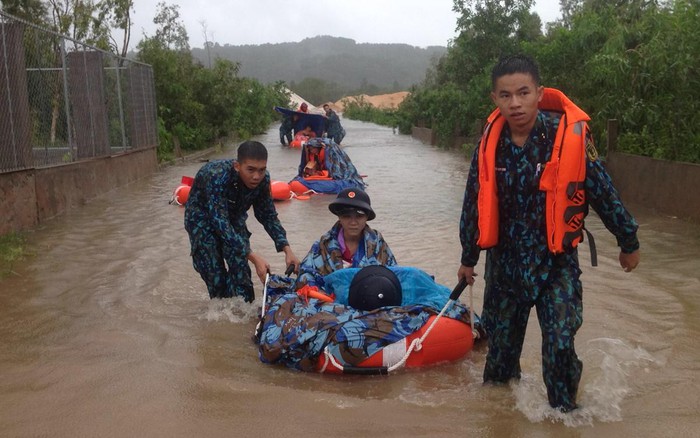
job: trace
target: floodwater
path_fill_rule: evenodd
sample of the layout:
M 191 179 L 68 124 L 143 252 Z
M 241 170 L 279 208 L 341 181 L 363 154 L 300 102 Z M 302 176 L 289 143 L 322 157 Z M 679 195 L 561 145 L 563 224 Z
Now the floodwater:
M 182 175 L 194 176 L 202 162 L 190 162 L 167 167 L 153 176 L 120 189 L 45 224 L 29 237 L 33 255 L 0 284 L 0 435 L 6 437 L 243 436 L 336 437 L 387 436 L 416 437 L 591 437 L 700 436 L 700 348 L 700 227 L 629 205 L 641 224 L 642 264 L 633 274 L 624 273 L 618 265 L 615 241 L 593 213 L 587 222 L 598 243 L 599 267 L 591 268 L 587 244 L 580 250 L 584 285 L 584 324 L 577 337 L 577 350 L 585 365 L 579 398 L 582 408 L 569 415 L 556 414 L 548 407 L 540 371 L 539 328 L 533 311 L 522 358 L 523 380 L 510 386 L 484 387 L 480 382 L 486 348 L 478 345 L 465 360 L 422 370 L 402 370 L 389 376 L 330 376 L 299 372 L 260 363 L 252 338 L 259 306 L 236 300 L 209 300 L 204 284 L 191 266 L 187 236 L 183 228 L 183 208 L 167 204 Z M 468 163 L 462 152 L 440 150 L 372 124 L 344 120 L 346 150 L 366 180 L 377 218 L 370 224 L 384 234 L 400 264 L 422 268 L 450 287 L 454 285 L 460 256 L 458 220 Z M 276 203 L 293 248 L 299 258 L 334 221 L 326 206 L 333 196 L 318 195 L 307 201 L 297 200 Z M 273 179 L 287 181 L 295 175 L 300 151 L 280 148 L 275 125 L 258 139 L 270 149 L 269 168 Z M 268 258 L 274 273 L 283 273 L 284 259 L 251 214 L 252 246 Z M 473 293 L 477 313 L 481 308 L 483 282 L 478 280 Z M 233 146 L 228 146 L 212 159 L 233 156 Z M 257 296 L 262 295 L 262 284 L 256 279 Z

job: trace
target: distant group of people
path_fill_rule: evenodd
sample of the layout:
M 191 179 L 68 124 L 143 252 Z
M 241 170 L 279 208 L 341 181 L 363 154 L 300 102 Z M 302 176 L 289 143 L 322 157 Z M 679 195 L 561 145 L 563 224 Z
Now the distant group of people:
M 491 97 L 496 109 L 491 113 L 471 162 L 458 226 L 462 252 L 457 277 L 471 284 L 475 283 L 475 268 L 482 250 L 487 251 L 482 321 L 489 340 L 483 379 L 485 383 L 505 383 L 521 377 L 520 357 L 531 308 L 535 307 L 542 336 L 542 371 L 550 406 L 565 413 L 577 408 L 576 397 L 583 367 L 574 349 L 574 338 L 582 322 L 582 288 L 576 247 L 583 239 L 583 220 L 590 206 L 596 211 L 607 228 L 615 235 L 620 250 L 619 263 L 627 273 L 635 269 L 640 260 L 637 223 L 622 203 L 602 163 L 598 160 L 588 123 L 589 117 L 560 91 L 541 86 L 537 64 L 528 56 L 516 55 L 502 59 L 491 71 Z M 185 227 L 190 236 L 194 267 L 206 284 L 211 298 L 242 296 L 249 302 L 254 298 L 249 261 L 262 281 L 270 265 L 251 249 L 245 223 L 250 205 L 272 239 L 278 252 L 285 252 L 285 264 L 294 266 L 298 274 L 296 288 L 315 287 L 322 292 L 323 277 L 337 269 L 375 265 L 394 266 L 397 260 L 381 234 L 366 224 L 376 216 L 367 193 L 359 187 L 342 190 L 328 208 L 339 220 L 313 244 L 301 263 L 291 250 L 270 195 L 266 148 L 258 142 L 246 141 L 238 147 L 238 159 L 207 163 L 197 174 L 186 206 Z M 329 136 L 336 134 L 339 123 L 326 131 Z M 326 108 L 329 124 L 335 113 Z
M 279 129 L 280 143 L 285 146 L 291 144 L 292 140 L 304 142 L 311 138 L 314 138 L 318 136 L 311 125 L 305 125 L 300 129 L 295 129 L 299 118 L 298 114 L 284 115 Z M 346 132 L 342 126 L 338 114 L 331 108 L 329 104 L 324 104 L 323 106 L 325 117 L 322 136 L 332 139 L 336 144 L 340 145 L 346 134 Z M 299 108 L 299 112 L 308 113 L 308 104 L 303 102 Z

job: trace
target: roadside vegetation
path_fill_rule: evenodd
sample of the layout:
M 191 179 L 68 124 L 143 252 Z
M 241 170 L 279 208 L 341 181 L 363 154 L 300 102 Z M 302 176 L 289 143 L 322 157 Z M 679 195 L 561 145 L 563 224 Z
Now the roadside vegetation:
M 700 12 L 700 2 L 693 0 L 617 0 L 561 0 L 563 18 L 549 25 L 543 34 L 540 17 L 530 12 L 533 0 L 516 0 L 504 3 L 494 0 L 454 0 L 454 9 L 458 14 L 458 36 L 449 45 L 447 54 L 429 71 L 423 83 L 410 89 L 411 93 L 395 111 L 370 111 L 359 105 L 361 111 L 346 111 L 345 116 L 380 123 L 388 117 L 395 117 L 401 133 L 410 133 L 411 126 L 423 126 L 433 129 L 440 144 L 447 145 L 453 136 L 478 137 L 480 124 L 476 122 L 489 114 L 493 106 L 489 98 L 491 68 L 501 56 L 518 52 L 527 53 L 539 61 L 543 85 L 561 89 L 591 116 L 598 149 L 604 154 L 607 119 L 619 120 L 618 151 L 664 159 L 700 163 L 700 56 L 700 34 L 697 29 Z
M 410 88 L 411 95 L 395 110 L 374 110 L 361 101 L 347 108 L 344 116 L 399 127 L 400 133 L 409 133 L 412 126 L 431 127 L 441 145 L 447 145 L 454 136 L 478 137 L 481 120 L 491 111 L 489 71 L 501 56 L 523 51 L 539 61 L 543 85 L 561 89 L 590 115 L 599 150 L 604 154 L 607 119 L 619 120 L 618 151 L 665 159 L 700 163 L 700 63 L 699 0 L 560 0 L 561 20 L 547 25 L 543 33 L 540 16 L 530 12 L 535 0 L 454 0 L 453 9 L 457 15 L 457 36 L 449 43 L 447 52 L 427 71 L 423 82 Z M 154 22 L 158 27 L 154 35 L 145 35 L 137 45 L 136 59 L 153 66 L 158 108 L 159 158 L 165 161 L 182 151 L 206 148 L 228 136 L 247 137 L 264 131 L 276 116 L 271 107 L 290 104 L 283 82 L 266 84 L 239 75 L 240 65 L 224 59 L 209 60 L 207 67 L 192 57 L 188 36 L 180 19 L 178 6 L 160 2 Z M 125 57 L 129 50 L 134 0 L 1 0 L 5 12 Z M 317 93 L 320 104 L 339 91 L 335 84 L 308 77 L 296 83 L 298 93 Z M 371 93 L 369 82 L 358 87 L 365 93 Z M 326 44 L 321 39 L 307 43 Z
M 157 100 L 158 154 L 159 161 L 167 161 L 179 154 L 210 147 L 228 137 L 245 138 L 264 132 L 276 116 L 272 108 L 277 105 L 287 106 L 290 99 L 282 82 L 265 85 L 254 79 L 239 77 L 240 64 L 218 58 L 207 68 L 192 56 L 186 30 L 180 18 L 178 6 L 160 2 L 153 20 L 157 27 L 155 35 L 145 35 L 136 45 L 136 60 L 152 65 Z M 127 56 L 131 42 L 131 16 L 135 0 L 94 0 L 90 1 L 70 0 L 1 0 L 3 11 L 27 21 L 123 57 Z
M 289 97 L 282 82 L 265 86 L 256 80 L 237 76 L 241 65 L 227 60 L 215 59 L 211 68 L 206 68 L 192 57 L 186 30 L 180 19 L 178 7 L 160 2 L 154 22 L 159 26 L 154 36 L 146 36 L 137 46 L 137 60 L 153 66 L 158 109 L 159 142 L 158 155 L 161 160 L 171 159 L 179 147 L 185 151 L 204 149 L 224 138 L 230 137 L 245 138 L 264 132 L 275 119 L 275 114 L 271 109 L 275 106 L 288 106 Z
M 26 239 L 24 235 L 20 233 L 12 232 L 0 237 L 0 279 L 14 273 L 13 269 L 16 262 L 23 260 L 26 254 Z
M 359 98 L 350 100 L 351 99 L 342 99 L 344 106 L 343 116 L 351 119 L 375 123 L 386 126 L 395 127 L 397 124 L 396 110 L 377 108 L 360 96 Z

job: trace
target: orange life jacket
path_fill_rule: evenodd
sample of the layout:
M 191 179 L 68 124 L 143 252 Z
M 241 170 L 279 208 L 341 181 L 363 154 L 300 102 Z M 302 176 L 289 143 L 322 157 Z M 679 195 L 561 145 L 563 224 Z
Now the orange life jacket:
M 585 187 L 586 169 L 586 144 L 589 116 L 558 90 L 545 87 L 543 97 L 538 106 L 539 110 L 563 113 L 555 138 L 551 157 L 541 175 L 539 189 L 546 192 L 546 224 L 547 242 L 549 250 L 556 254 L 577 246 L 582 239 L 583 224 L 586 211 Z M 479 235 L 477 243 L 480 248 L 494 247 L 498 242 L 499 218 L 497 189 L 496 184 L 496 152 L 501 132 L 505 123 L 505 119 L 497 108 L 489 117 L 479 145 L 479 165 L 478 222 Z
M 318 154 L 312 153 L 307 147 L 306 154 L 306 159 L 307 163 L 314 161 L 319 168 L 318 170 L 325 170 L 325 148 L 321 148 Z

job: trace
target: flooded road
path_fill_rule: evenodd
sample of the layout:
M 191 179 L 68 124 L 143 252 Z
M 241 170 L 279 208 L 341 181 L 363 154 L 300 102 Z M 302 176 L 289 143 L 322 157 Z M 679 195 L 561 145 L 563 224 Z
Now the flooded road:
M 20 273 L 0 280 L 0 433 L 4 437 L 240 436 L 343 437 L 377 436 L 580 437 L 696 436 L 700 427 L 700 348 L 700 226 L 652 213 L 641 206 L 629 206 L 641 224 L 642 264 L 633 274 L 625 274 L 618 265 L 616 242 L 593 213 L 586 223 L 597 240 L 599 267 L 591 268 L 587 244 L 580 251 L 584 288 L 584 324 L 577 337 L 577 350 L 585 365 L 578 399 L 583 408 L 565 417 L 549 410 L 541 377 L 539 329 L 533 313 L 522 357 L 523 378 L 518 385 L 484 388 L 480 382 L 486 348 L 479 346 L 463 361 L 418 371 L 401 371 L 388 377 L 332 376 L 302 373 L 261 363 L 251 338 L 259 308 L 238 300 L 210 301 L 204 284 L 192 267 L 187 235 L 183 227 L 183 208 L 167 204 L 182 175 L 194 176 L 202 162 L 174 165 L 53 220 L 28 236 L 35 255 L 14 270 Z M 458 223 L 468 163 L 462 152 L 437 149 L 373 124 L 344 120 L 346 151 L 365 178 L 377 218 L 369 224 L 382 232 L 400 264 L 422 268 L 448 287 L 454 286 L 460 255 Z M 326 207 L 333 196 L 318 195 L 307 201 L 293 200 L 275 204 L 295 254 L 302 259 L 311 245 L 335 220 Z M 287 181 L 295 175 L 300 151 L 280 148 L 275 125 L 260 139 L 270 150 L 268 166 L 273 179 Z M 272 241 L 251 215 L 252 247 L 266 257 L 276 274 L 284 271 L 284 255 L 275 253 Z M 478 280 L 474 290 L 476 310 L 480 312 L 483 282 Z M 233 145 L 211 158 L 233 157 Z M 256 279 L 256 295 L 262 296 L 262 284 Z

